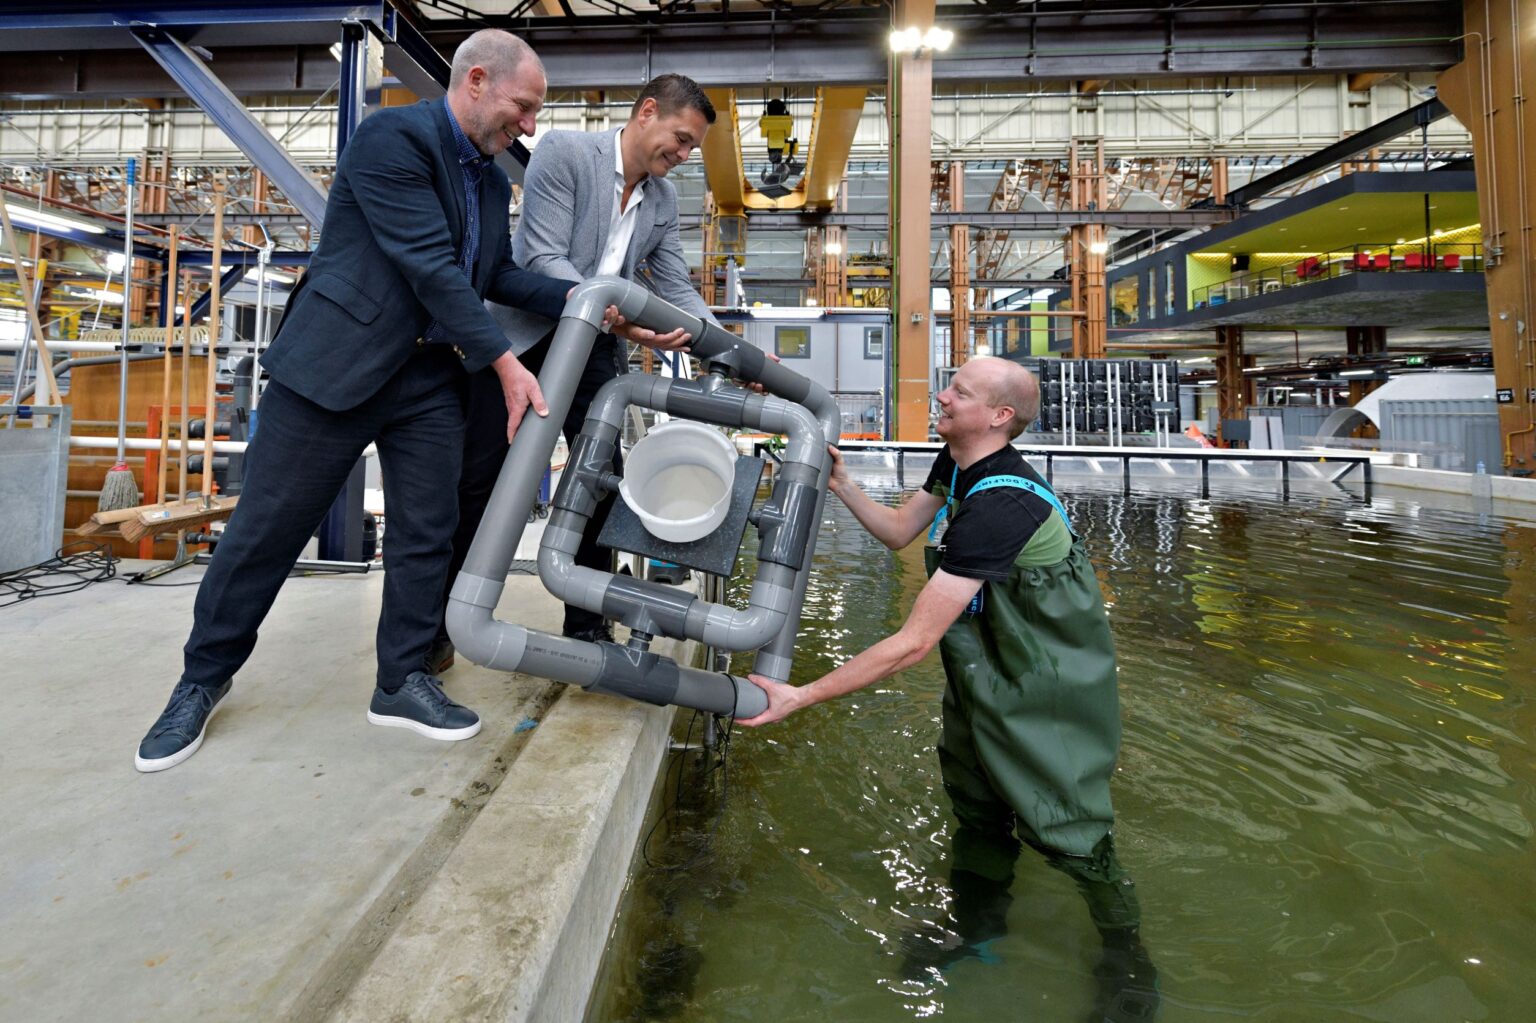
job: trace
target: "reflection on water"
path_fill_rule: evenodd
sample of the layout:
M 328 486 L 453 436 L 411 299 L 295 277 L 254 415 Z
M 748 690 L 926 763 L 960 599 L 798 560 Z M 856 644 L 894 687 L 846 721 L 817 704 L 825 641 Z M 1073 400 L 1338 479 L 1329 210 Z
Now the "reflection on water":
M 1115 785 L 1118 855 L 1135 879 L 1161 1001 L 1157 1020 L 1524 1020 L 1531 1014 L 1524 986 L 1536 943 L 1536 875 L 1530 849 L 1536 802 L 1532 665 L 1536 665 L 1536 529 L 1508 520 L 1379 496 L 1370 507 L 1336 490 L 1281 501 L 1264 494 L 1117 493 L 1062 479 L 1063 496 L 1099 570 L 1119 649 L 1125 739 Z M 697 859 L 686 871 L 638 870 L 589 1013 L 590 1020 L 1075 1020 L 1104 1018 L 1106 973 L 1147 974 L 1134 950 L 1106 964 L 1109 946 L 1072 879 L 1026 848 L 1003 886 L 964 876 L 935 758 L 943 678 L 936 655 L 895 679 L 734 741 L 725 801 L 695 792 L 667 822 L 666 860 Z M 821 538 L 794 672 L 808 682 L 900 624 L 924 579 L 919 550 L 886 553 L 832 500 Z M 869 490 L 895 501 L 894 480 L 871 476 Z

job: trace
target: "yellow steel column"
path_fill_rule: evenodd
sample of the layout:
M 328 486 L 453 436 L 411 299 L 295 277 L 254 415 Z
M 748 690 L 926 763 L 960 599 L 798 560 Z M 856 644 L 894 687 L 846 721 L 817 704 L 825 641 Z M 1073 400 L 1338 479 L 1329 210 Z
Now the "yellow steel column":
M 892 55 L 888 87 L 891 147 L 890 251 L 892 256 L 893 359 L 890 438 L 902 441 L 927 441 L 929 432 L 931 287 L 929 282 L 931 251 L 930 233 L 932 60 L 929 51 Z M 892 28 L 925 30 L 933 25 L 935 0 L 896 0 L 893 6 Z
M 1438 76 L 1438 95 L 1473 136 L 1491 336 L 1505 470 L 1536 471 L 1536 357 L 1533 353 L 1533 276 L 1536 272 L 1536 254 L 1533 250 L 1532 168 L 1536 168 L 1536 129 L 1524 91 L 1526 78 L 1536 90 L 1536 0 L 1509 0 L 1503 3 L 1464 0 L 1465 60 Z

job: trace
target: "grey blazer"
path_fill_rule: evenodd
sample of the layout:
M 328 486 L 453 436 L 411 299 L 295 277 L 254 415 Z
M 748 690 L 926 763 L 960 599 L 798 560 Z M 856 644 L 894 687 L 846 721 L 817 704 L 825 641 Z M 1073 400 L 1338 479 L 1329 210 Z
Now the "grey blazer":
M 593 133 L 555 130 L 546 134 L 535 147 L 524 177 L 522 210 L 513 239 L 514 260 L 525 270 L 578 283 L 594 275 L 607 245 L 614 198 L 615 132 L 611 130 Z M 652 177 L 642 181 L 643 199 L 636 210 L 637 222 L 619 273 L 691 313 L 715 322 L 691 281 L 680 242 L 676 191 L 669 181 Z M 552 329 L 556 322 L 521 308 L 488 303 L 493 316 L 504 330 L 514 353 L 522 354 Z M 649 268 L 649 277 L 634 272 L 641 261 Z

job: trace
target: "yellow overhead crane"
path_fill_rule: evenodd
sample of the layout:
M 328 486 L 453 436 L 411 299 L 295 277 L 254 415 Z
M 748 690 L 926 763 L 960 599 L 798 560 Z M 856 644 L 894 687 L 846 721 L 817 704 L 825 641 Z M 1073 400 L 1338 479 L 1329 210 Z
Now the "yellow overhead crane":
M 707 272 L 728 257 L 741 261 L 744 256 L 746 216 L 753 210 L 829 210 L 837 198 L 867 93 L 863 87 L 830 87 L 817 89 L 803 175 L 794 187 L 778 189 L 784 193 L 774 198 L 753 185 L 747 176 L 741 147 L 740 126 L 734 89 L 705 89 L 719 116 L 715 128 L 707 133 L 701 148 L 708 186 L 713 196 L 714 208 L 711 233 L 723 251 L 707 253 Z M 792 127 L 787 116 L 775 108 L 758 125 L 770 151 L 778 150 L 779 158 L 771 163 L 782 166 Z
M 770 198 L 753 186 L 746 176 L 740 143 L 740 128 L 734 90 L 717 88 L 705 90 L 721 116 L 718 126 L 706 135 L 702 150 L 708 184 L 723 215 L 740 214 L 749 210 L 829 209 L 836 199 L 868 90 L 861 87 L 830 87 L 817 89 L 808 146 L 805 152 L 805 172 L 798 185 L 781 198 Z M 761 126 L 771 146 L 783 146 L 787 127 L 777 120 Z

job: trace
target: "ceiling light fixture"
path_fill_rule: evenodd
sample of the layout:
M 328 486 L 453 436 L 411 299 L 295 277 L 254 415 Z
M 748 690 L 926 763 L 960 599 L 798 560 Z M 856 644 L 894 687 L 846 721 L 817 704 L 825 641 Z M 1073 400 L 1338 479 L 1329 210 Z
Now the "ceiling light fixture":
M 889 36 L 889 47 L 894 54 L 918 54 L 924 50 L 945 52 L 953 42 L 954 35 L 952 31 L 933 25 L 925 31 L 915 26 L 893 30 Z
M 105 228 L 87 222 L 73 219 L 42 211 L 11 207 L 10 213 L 13 220 L 35 229 L 40 228 L 59 230 L 72 230 L 95 234 L 106 234 Z

